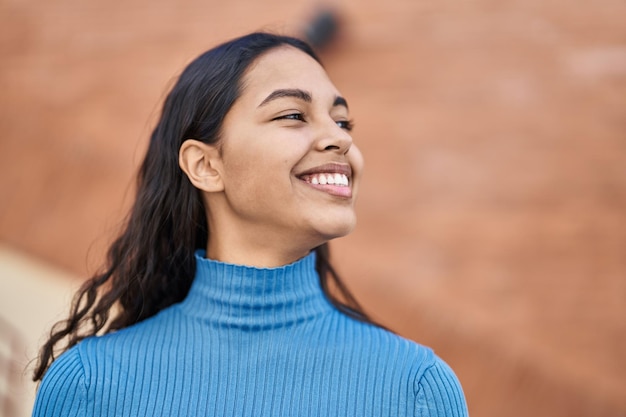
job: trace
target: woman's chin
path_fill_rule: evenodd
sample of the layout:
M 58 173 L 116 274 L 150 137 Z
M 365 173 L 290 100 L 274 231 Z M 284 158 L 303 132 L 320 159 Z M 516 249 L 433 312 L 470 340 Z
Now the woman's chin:
M 334 222 L 326 224 L 322 228 L 320 224 L 317 230 L 324 240 L 323 244 L 324 243 L 334 239 L 339 238 L 346 236 L 352 232 L 356 225 L 356 219 L 351 219 L 348 221 L 338 222 Z

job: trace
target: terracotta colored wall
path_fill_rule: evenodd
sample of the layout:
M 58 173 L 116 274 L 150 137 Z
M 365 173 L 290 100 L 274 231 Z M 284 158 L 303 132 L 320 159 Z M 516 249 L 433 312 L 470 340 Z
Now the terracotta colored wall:
M 336 257 L 347 280 L 376 317 L 406 336 L 433 346 L 457 371 L 467 393 L 472 416 L 617 416 L 626 413 L 626 167 L 626 3 L 616 0 L 574 3 L 562 0 L 393 1 L 335 1 L 343 17 L 342 33 L 336 44 L 322 55 L 332 79 L 349 101 L 356 121 L 355 139 L 366 158 L 367 171 L 359 202 L 360 225 L 353 235 L 336 243 Z M 71 1 L 34 1 L 29 3 L 2 0 L 0 12 L 0 240 L 81 275 L 93 270 L 132 197 L 132 177 L 167 85 L 191 58 L 219 41 L 259 28 L 297 34 L 316 7 L 312 3 L 283 0 L 225 2 Z

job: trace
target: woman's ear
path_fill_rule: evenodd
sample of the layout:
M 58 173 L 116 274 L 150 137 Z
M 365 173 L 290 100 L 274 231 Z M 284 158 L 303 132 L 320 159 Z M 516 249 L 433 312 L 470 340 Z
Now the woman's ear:
M 220 153 L 217 146 L 204 143 L 200 141 L 192 139 L 188 139 L 183 142 L 179 151 L 179 164 L 181 168 L 195 187 L 206 192 L 218 192 L 223 191 L 224 187 L 220 171 L 221 163 Z

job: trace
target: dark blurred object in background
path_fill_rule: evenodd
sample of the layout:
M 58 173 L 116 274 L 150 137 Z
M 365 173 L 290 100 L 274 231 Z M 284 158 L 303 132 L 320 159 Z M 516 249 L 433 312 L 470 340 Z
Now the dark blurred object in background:
M 340 19 L 336 11 L 329 9 L 320 9 L 310 21 L 303 34 L 304 40 L 311 44 L 314 48 L 319 50 L 324 49 L 336 39 L 339 31 L 340 23 Z

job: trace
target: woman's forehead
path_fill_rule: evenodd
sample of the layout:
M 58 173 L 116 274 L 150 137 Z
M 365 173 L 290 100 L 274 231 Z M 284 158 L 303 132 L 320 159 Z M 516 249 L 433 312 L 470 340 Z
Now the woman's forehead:
M 319 96 L 336 96 L 340 94 L 332 83 L 324 69 L 317 61 L 307 54 L 293 47 L 280 47 L 271 50 L 260 56 L 250 67 L 243 79 L 243 94 L 252 99 L 261 100 L 259 104 L 273 91 L 280 89 L 297 89 L 309 92 L 314 99 Z

